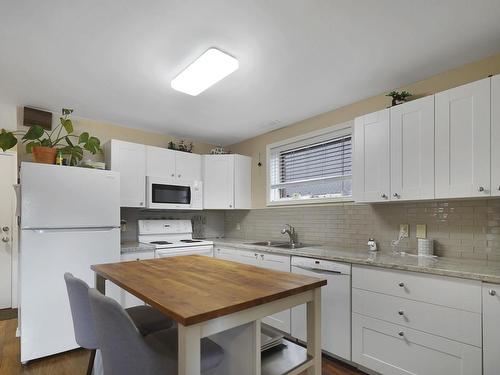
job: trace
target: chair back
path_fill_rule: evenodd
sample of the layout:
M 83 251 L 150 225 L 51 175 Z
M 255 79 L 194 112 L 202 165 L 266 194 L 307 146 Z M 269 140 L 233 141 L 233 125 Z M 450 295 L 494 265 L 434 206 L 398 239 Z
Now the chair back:
M 102 355 L 104 371 L 106 375 L 121 375 L 154 374 L 158 373 L 175 374 L 169 369 L 176 369 L 162 354 L 153 350 L 145 343 L 144 339 L 130 317 L 121 305 L 113 299 L 103 295 L 95 289 L 89 289 L 89 297 L 91 308 L 95 323 L 98 341 Z
M 90 307 L 90 304 L 88 295 L 89 285 L 80 279 L 75 277 L 70 273 L 65 273 L 64 277 L 66 284 L 69 300 L 73 322 L 74 331 L 76 342 L 82 347 L 88 349 L 97 349 L 98 345 L 94 322 Z

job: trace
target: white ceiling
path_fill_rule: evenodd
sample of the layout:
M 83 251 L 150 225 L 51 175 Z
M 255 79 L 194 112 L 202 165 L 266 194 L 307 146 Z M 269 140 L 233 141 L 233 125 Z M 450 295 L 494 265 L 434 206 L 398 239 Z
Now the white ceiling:
M 496 0 L 244 0 L 93 0 L 78 1 L 58 0 L 1 0 L 0 5 L 0 93 L 17 105 L 32 105 L 57 111 L 63 106 L 75 108 L 76 115 L 184 137 L 191 137 L 213 143 L 230 144 L 432 75 L 463 64 L 500 52 L 500 1 Z M 196 98 L 171 90 L 169 81 L 209 47 L 218 47 L 239 59 L 240 69 Z

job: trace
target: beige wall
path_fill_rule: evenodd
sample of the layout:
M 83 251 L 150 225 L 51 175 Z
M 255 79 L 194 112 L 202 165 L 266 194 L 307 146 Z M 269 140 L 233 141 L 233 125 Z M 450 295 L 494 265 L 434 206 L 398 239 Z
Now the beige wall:
M 75 134 L 80 134 L 86 131 L 100 139 L 102 144 L 111 139 L 116 139 L 154 146 L 167 147 L 169 141 L 178 139 L 174 137 L 163 134 L 156 133 L 135 129 L 129 128 L 115 124 L 73 116 L 73 122 L 75 130 Z M 193 152 L 201 154 L 208 153 L 215 146 L 209 144 L 198 142 L 194 142 L 194 147 Z M 31 161 L 33 156 L 26 154 L 23 144 L 18 149 L 20 161 Z M 18 129 L 28 129 L 22 125 L 22 107 L 17 107 Z M 59 119 L 58 113 L 54 113 L 53 118 L 53 127 L 57 126 Z M 96 155 L 93 159 L 98 160 L 102 160 L 102 155 Z
M 253 157 L 252 176 L 252 196 L 254 208 L 264 208 L 266 204 L 266 145 L 305 133 L 351 120 L 358 116 L 385 108 L 390 105 L 390 98 L 385 97 L 385 93 L 352 104 L 296 123 L 284 128 L 265 134 L 256 137 L 228 147 L 232 152 L 247 155 Z M 399 88 L 409 91 L 417 97 L 425 96 L 486 77 L 491 74 L 500 74 L 500 54 L 489 58 L 448 71 L 427 79 Z M 259 152 L 263 167 L 257 167 L 257 161 L 259 157 Z

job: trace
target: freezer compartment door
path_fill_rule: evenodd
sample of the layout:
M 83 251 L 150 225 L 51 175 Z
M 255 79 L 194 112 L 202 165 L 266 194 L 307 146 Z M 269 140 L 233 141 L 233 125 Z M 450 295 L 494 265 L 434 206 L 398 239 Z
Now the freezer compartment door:
M 120 199 L 119 174 L 115 172 L 73 167 L 27 163 L 22 163 L 21 170 L 21 228 L 55 228 L 119 226 L 120 216 Z
M 78 346 L 75 341 L 72 319 L 66 287 L 63 276 L 65 272 L 71 272 L 77 277 L 86 281 L 93 288 L 95 284 L 94 272 L 89 268 L 93 264 L 120 262 L 120 236 L 119 229 L 108 229 L 106 230 L 69 230 L 65 231 L 51 230 L 21 230 L 20 276 L 20 320 L 21 342 L 21 361 L 26 361 L 73 349 Z M 107 287 L 107 294 L 117 292 L 111 287 Z

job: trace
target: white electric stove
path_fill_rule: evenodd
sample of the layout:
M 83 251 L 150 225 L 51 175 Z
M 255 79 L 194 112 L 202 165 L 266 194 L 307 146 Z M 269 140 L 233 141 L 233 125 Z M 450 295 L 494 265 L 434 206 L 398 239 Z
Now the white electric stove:
M 138 242 L 150 244 L 155 246 L 155 257 L 158 258 L 187 255 L 198 255 L 213 256 L 213 241 L 193 239 L 192 234 L 192 224 L 190 220 L 138 220 Z

